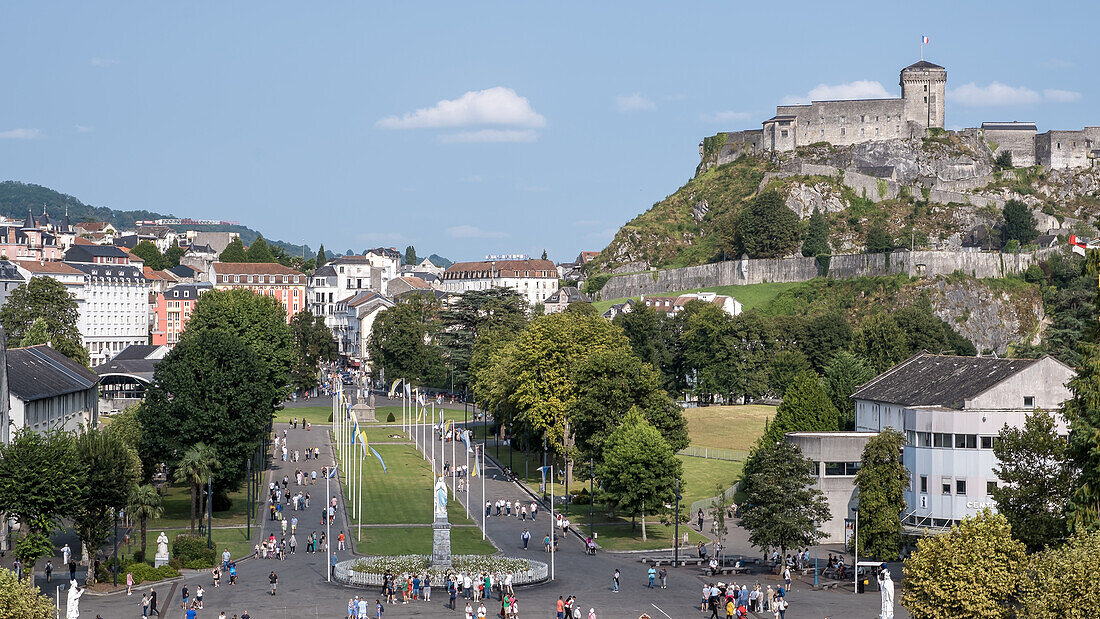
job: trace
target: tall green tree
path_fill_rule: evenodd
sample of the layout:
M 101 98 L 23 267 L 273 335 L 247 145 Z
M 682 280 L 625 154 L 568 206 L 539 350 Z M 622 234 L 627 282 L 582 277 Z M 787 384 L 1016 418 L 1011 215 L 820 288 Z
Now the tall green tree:
M 187 484 L 190 490 L 190 534 L 195 535 L 196 522 L 199 506 L 199 496 L 200 488 L 209 481 L 220 464 L 215 450 L 201 442 L 196 444 L 185 452 L 176 465 L 173 471 L 173 482 Z
M 1071 537 L 1065 545 L 1049 548 L 1032 556 L 1031 563 L 1022 584 L 1019 616 L 1031 619 L 1087 619 L 1095 616 L 1100 606 L 1100 580 L 1095 575 L 1100 572 L 1100 531 L 1083 531 Z
M 315 261 L 315 267 L 318 268 L 325 265 L 328 261 L 327 254 L 324 247 L 323 243 L 321 243 Z
M 734 319 L 715 305 L 698 301 L 689 301 L 680 315 L 682 329 L 680 337 L 685 359 L 691 368 L 694 379 L 694 392 L 704 402 L 711 402 L 716 398 L 723 399 L 729 396 L 737 379 L 736 374 L 739 369 L 733 357 L 735 344 Z
M 804 372 L 793 379 L 783 396 L 782 402 L 777 409 L 775 418 L 770 422 L 759 440 L 761 445 L 765 445 L 784 440 L 784 434 L 788 432 L 805 431 L 839 431 L 840 415 L 830 399 L 821 381 L 815 374 Z
M 240 263 L 249 261 L 243 243 L 238 236 L 230 242 L 219 256 L 219 261 L 229 263 Z
M 167 249 L 164 253 L 164 268 L 168 269 L 173 268 L 179 265 L 182 258 L 185 254 L 185 250 L 181 247 L 178 242 L 173 242 L 172 246 Z
M 143 484 L 134 488 L 130 495 L 126 509 L 126 512 L 130 518 L 135 518 L 139 521 L 140 541 L 140 548 L 143 557 L 147 557 L 147 525 L 150 520 L 159 519 L 164 513 L 162 497 L 152 484 Z
M 145 266 L 155 270 L 161 270 L 166 268 L 166 259 L 154 243 L 144 240 L 136 244 L 131 253 L 141 258 L 144 262 Z
M 419 260 L 414 246 L 410 245 L 405 248 L 404 257 L 404 264 L 409 265 L 414 265 L 418 264 Z
M 902 581 L 902 604 L 913 619 L 939 619 L 945 617 L 1008 619 L 1016 616 L 1015 601 L 1020 590 L 1027 563 L 1025 546 L 1012 537 L 1010 526 L 1004 516 L 986 509 L 974 517 L 968 517 L 946 534 L 924 538 L 918 541 L 916 550 L 904 563 L 905 577 Z
M 277 262 L 269 244 L 264 239 L 260 234 L 248 247 L 246 253 L 246 262 L 255 263 L 268 263 Z
M 809 319 L 805 331 L 801 336 L 801 341 L 796 343 L 810 362 L 812 369 L 821 374 L 836 352 L 850 348 L 853 332 L 847 320 L 841 314 L 833 312 L 816 315 Z
M 41 593 L 39 587 L 35 586 L 32 579 L 26 578 L 20 581 L 14 572 L 0 567 L 0 609 L 4 609 L 4 618 L 9 619 L 55 619 L 56 613 L 53 600 Z
M 642 413 L 636 409 L 631 409 L 625 416 L 619 426 L 606 440 L 602 460 L 597 469 L 602 494 L 615 509 L 634 517 L 641 516 L 642 540 L 646 541 L 646 514 L 656 512 L 675 499 L 674 483 L 681 478 L 682 465 L 659 431 L 651 425 Z
M 1080 344 L 1082 358 L 1075 375 L 1068 384 L 1073 396 L 1064 402 L 1061 411 L 1070 428 L 1067 454 L 1073 465 L 1080 473 L 1067 509 L 1067 515 L 1070 532 L 1100 528 L 1100 345 L 1092 341 L 1084 341 Z
M 765 191 L 752 199 L 744 208 L 739 215 L 736 226 L 736 232 L 741 250 L 751 258 L 770 258 L 787 256 L 797 248 L 801 235 L 799 217 L 786 206 L 784 199 L 776 191 Z
M 880 253 L 887 253 L 892 252 L 895 248 L 894 240 L 880 223 L 871 225 L 866 234 L 865 245 L 865 253 L 869 254 Z
M 785 393 L 788 387 L 799 375 L 811 372 L 810 364 L 805 355 L 797 350 L 785 350 L 777 353 L 772 359 L 768 367 L 768 380 L 769 390 L 773 395 L 781 396 Z
M 386 377 L 403 378 L 417 384 L 441 388 L 446 381 L 446 370 L 441 348 L 431 343 L 440 329 L 439 315 L 440 306 L 433 296 L 414 294 L 406 297 L 394 306 L 381 312 L 373 323 L 368 345 L 369 356 L 373 370 L 384 369 Z
M 840 350 L 835 353 L 824 371 L 824 382 L 830 399 L 841 414 L 841 425 L 840 429 L 846 431 L 854 429 L 854 403 L 850 398 L 857 388 L 874 378 L 876 374 L 873 368 L 861 357 L 845 350 Z
M 1007 200 L 1004 206 L 1002 213 L 1005 220 L 1005 225 L 1003 235 L 1004 243 L 1014 239 L 1022 245 L 1027 245 L 1031 243 L 1037 238 L 1036 221 L 1029 207 L 1024 203 L 1018 200 Z
M 816 474 L 812 472 L 813 462 L 803 456 L 800 449 L 784 440 L 760 445 L 746 461 L 742 479 L 742 489 L 745 495 L 741 523 L 749 532 L 749 542 L 765 552 L 778 548 L 784 555 L 787 548 L 814 545 L 820 536 L 819 526 L 830 518 L 828 504 L 820 490 L 815 488 Z
M 49 328 L 45 319 L 41 318 L 36 318 L 20 342 L 18 346 L 27 347 L 49 343 Z
M 886 371 L 909 356 L 908 346 L 905 334 L 889 314 L 879 313 L 863 321 L 859 328 L 856 332 L 852 344 L 852 352 L 867 360 L 875 371 L 879 373 Z
M 54 349 L 84 366 L 88 364 L 89 356 L 83 345 L 77 322 L 79 315 L 76 298 L 61 282 L 49 277 L 34 277 L 14 289 L 0 311 L 0 324 L 5 329 L 8 346 L 18 346 L 37 319 L 46 321 L 49 339 Z
M 453 372 L 453 381 L 456 389 L 462 389 L 470 385 L 470 360 L 475 342 L 479 336 L 489 330 L 519 331 L 527 323 L 527 303 L 516 291 L 504 288 L 491 288 L 487 290 L 468 291 L 439 312 L 440 329 L 433 341 L 439 345 L 448 370 Z
M 859 555 L 885 560 L 894 560 L 899 556 L 902 546 L 901 515 L 906 506 L 904 494 L 910 483 L 909 472 L 902 463 L 902 449 L 906 442 L 905 435 L 892 428 L 886 428 L 867 442 L 861 457 L 861 465 L 854 482 L 859 492 L 858 514 L 859 520 Z
M 998 461 L 994 472 L 1000 483 L 992 492 L 998 511 L 1006 517 L 1016 538 L 1025 544 L 1033 552 L 1061 542 L 1066 533 L 1067 526 L 1065 512 L 1076 485 L 1076 470 L 1067 458 L 1068 440 L 1058 435 L 1056 419 L 1052 413 L 1037 410 L 1027 415 L 1023 428 L 1004 426 L 993 446 L 993 452 Z
M 19 540 L 16 555 L 27 566 L 31 568 L 40 557 L 52 555 L 53 549 L 48 536 L 59 526 L 60 519 L 73 513 L 79 505 L 82 495 L 83 464 L 77 456 L 73 436 L 57 429 L 42 433 L 24 428 L 16 431 L 9 445 L 0 449 L 0 505 L 5 513 L 18 519 L 24 525 L 23 537 Z
M 687 423 L 679 406 L 661 389 L 659 374 L 648 365 L 643 363 L 626 349 L 608 349 L 594 353 L 576 366 L 572 379 L 577 388 L 577 395 L 566 416 L 571 419 L 577 438 L 576 444 L 581 453 L 599 461 L 603 458 L 604 443 L 625 416 L 632 410 L 639 412 L 662 436 L 675 453 L 688 445 Z
M 245 480 L 248 459 L 252 457 L 266 435 L 272 420 L 275 386 L 270 381 L 270 372 L 260 357 L 232 330 L 205 328 L 191 335 L 185 335 L 176 346 L 155 368 L 153 382 L 138 415 L 143 428 L 143 453 L 148 475 L 151 463 L 163 462 L 174 469 L 189 448 L 200 442 L 211 447 L 220 463 L 214 474 L 215 488 L 223 492 L 236 489 Z
M 829 224 L 826 216 L 816 205 L 808 221 L 807 235 L 802 247 L 802 255 L 808 257 L 814 257 L 820 255 L 831 255 L 831 248 L 829 242 Z
M 111 530 L 114 515 L 127 506 L 129 497 L 141 477 L 142 465 L 137 453 L 119 434 L 92 428 L 76 436 L 74 446 L 77 458 L 80 463 L 80 498 L 72 515 L 74 523 L 89 556 L 94 557 L 105 542 Z
M 317 385 L 320 362 L 332 362 L 338 358 L 338 350 L 333 334 L 326 324 L 323 316 L 315 316 L 308 310 L 304 310 L 291 317 L 291 329 L 294 341 L 296 354 L 292 374 L 293 387 L 299 390 L 311 389 Z

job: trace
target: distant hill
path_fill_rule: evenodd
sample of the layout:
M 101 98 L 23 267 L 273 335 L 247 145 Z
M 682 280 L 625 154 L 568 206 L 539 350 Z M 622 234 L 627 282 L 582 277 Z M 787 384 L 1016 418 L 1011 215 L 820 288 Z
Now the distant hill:
M 445 269 L 449 267 L 454 264 L 451 260 L 433 253 L 428 258 L 428 260 L 438 267 Z
M 29 212 L 39 216 L 45 207 L 47 215 L 53 218 L 60 218 L 67 213 L 73 223 L 93 221 L 107 221 L 119 229 L 133 229 L 136 221 L 177 217 L 173 215 L 143 210 L 121 211 L 105 207 L 97 207 L 85 204 L 75 197 L 39 185 L 8 180 L 0 183 L 0 215 L 12 218 L 25 218 Z M 190 228 L 211 232 L 221 231 L 239 233 L 246 246 L 254 241 L 260 233 L 246 226 L 236 225 L 210 225 L 196 226 L 178 225 L 171 227 L 181 232 Z M 264 236 L 268 243 L 282 247 L 288 254 L 309 257 L 316 256 L 316 251 L 304 246 L 271 239 Z

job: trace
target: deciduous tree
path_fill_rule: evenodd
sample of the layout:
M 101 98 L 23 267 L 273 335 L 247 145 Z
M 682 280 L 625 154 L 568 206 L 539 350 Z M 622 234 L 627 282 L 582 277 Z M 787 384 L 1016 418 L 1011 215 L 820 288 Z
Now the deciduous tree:
M 770 422 L 760 440 L 760 444 L 767 445 L 784 440 L 784 434 L 788 432 L 805 431 L 835 431 L 839 429 L 840 415 L 831 401 L 819 377 L 809 372 L 804 372 L 793 379 L 783 396 L 783 401 L 777 409 L 775 418 Z
M 55 615 L 54 601 L 47 596 L 42 594 L 39 588 L 35 586 L 32 579 L 19 580 L 13 571 L 6 569 L 0 568 L 0 609 L 3 609 L 3 616 L 7 619 L 54 619 Z
M 860 468 L 856 475 L 855 483 L 859 492 L 858 514 L 860 555 L 885 560 L 894 560 L 899 556 L 902 544 L 901 515 L 906 505 L 904 493 L 909 485 L 909 472 L 901 461 L 902 449 L 906 441 L 902 433 L 892 428 L 886 428 L 868 441 L 862 454 Z
M 173 245 L 164 252 L 164 268 L 169 269 L 180 265 L 180 261 L 185 254 L 185 250 L 179 246 L 178 242 L 173 242 Z
M 49 277 L 33 277 L 13 290 L 0 311 L 0 323 L 6 331 L 8 346 L 18 346 L 36 320 L 41 319 L 46 322 L 49 339 L 54 349 L 77 362 L 87 366 L 89 359 L 88 354 L 83 345 L 77 322 L 79 314 L 75 297 L 61 282 Z
M 1080 344 L 1082 355 L 1081 363 L 1068 385 L 1073 396 L 1063 404 L 1062 413 L 1071 428 L 1067 453 L 1073 465 L 1080 473 L 1067 510 L 1069 531 L 1090 530 L 1100 525 L 1100 345 L 1092 341 L 1085 341 Z
M 782 396 L 795 378 L 801 374 L 811 372 L 810 364 L 805 355 L 797 350 L 785 350 L 777 353 L 772 359 L 768 367 L 768 381 L 769 391 L 776 396 Z
M 144 265 L 155 270 L 160 270 L 166 268 L 166 262 L 165 258 L 155 244 L 147 240 L 143 240 L 135 245 L 131 252 L 134 255 L 140 258 L 144 261 Z
M 433 341 L 438 342 L 449 369 L 454 371 L 453 379 L 456 388 L 468 387 L 471 377 L 470 360 L 474 345 L 480 335 L 490 330 L 500 330 L 516 332 L 527 323 L 526 302 L 516 291 L 504 288 L 492 288 L 487 290 L 470 291 L 460 296 L 440 313 L 441 329 Z
M 121 434 L 91 428 L 76 436 L 74 444 L 75 452 L 80 465 L 80 496 L 72 517 L 88 555 L 94 557 L 107 538 L 112 527 L 114 514 L 126 507 L 129 499 L 141 476 L 141 462 L 135 450 L 124 441 Z
M 922 538 L 918 543 L 916 551 L 904 562 L 905 577 L 902 582 L 902 603 L 913 619 L 938 619 L 946 617 L 978 617 L 995 619 L 1016 617 L 1015 601 L 1023 580 L 1027 562 L 1025 545 L 1013 538 L 1007 518 L 986 509 L 974 517 L 968 517 L 946 534 Z
M 381 312 L 374 322 L 368 344 L 369 356 L 373 369 L 383 368 L 387 377 L 402 378 L 421 385 L 440 387 L 446 382 L 446 372 L 441 348 L 430 343 L 440 330 L 439 305 L 430 295 L 413 294 L 406 297 L 394 306 Z
M 887 314 L 881 313 L 864 320 L 855 334 L 852 344 L 852 352 L 867 360 L 877 373 L 884 372 L 906 358 L 909 354 L 905 335 L 894 320 Z
M 869 254 L 893 252 L 895 246 L 894 239 L 886 231 L 881 224 L 873 224 L 867 231 L 865 243 L 865 253 Z
M 322 361 L 335 361 L 338 357 L 338 352 L 334 337 L 322 316 L 315 316 L 308 310 L 304 310 L 291 317 L 291 329 L 295 347 L 295 361 L 292 371 L 292 380 L 295 388 L 301 390 L 311 389 L 317 385 L 319 365 Z
M 815 488 L 816 476 L 812 471 L 813 462 L 804 457 L 798 447 L 783 440 L 760 445 L 745 463 L 742 488 L 745 494 L 741 523 L 750 533 L 748 541 L 765 552 L 776 547 L 784 554 L 787 548 L 813 545 L 820 536 L 818 527 L 829 518 L 828 504 L 821 491 Z
M 1100 580 L 1096 576 L 1100 571 L 1100 531 L 1082 531 L 1071 537 L 1065 545 L 1049 548 L 1032 556 L 1031 564 L 1023 581 L 1020 597 L 1020 611 L 1018 616 L 1033 619 L 1088 619 L 1095 617 L 1100 605 Z
M 783 198 L 776 191 L 765 191 L 754 198 L 743 208 L 737 220 L 736 229 L 741 249 L 751 258 L 770 258 L 787 256 L 796 249 L 800 240 L 800 223 L 797 215 L 787 207 Z

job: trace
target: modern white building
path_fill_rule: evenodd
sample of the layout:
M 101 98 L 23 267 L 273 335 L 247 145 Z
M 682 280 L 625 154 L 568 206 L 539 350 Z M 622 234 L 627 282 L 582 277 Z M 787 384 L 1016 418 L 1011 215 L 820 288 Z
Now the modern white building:
M 340 256 L 316 270 L 310 277 L 307 291 L 308 309 L 316 316 L 324 316 L 325 323 L 331 330 L 339 346 L 339 353 L 347 355 L 346 344 L 349 340 L 349 328 L 347 302 L 356 295 L 365 291 L 381 291 L 383 269 L 372 265 L 364 256 Z
M 829 542 L 836 543 L 846 542 L 846 520 L 853 517 L 853 510 L 858 506 L 857 493 L 854 481 L 861 464 L 862 454 L 867 442 L 878 433 L 867 432 L 792 432 L 785 435 L 786 441 L 799 447 L 803 455 L 814 462 L 813 470 L 817 478 L 815 486 L 824 494 L 830 508 L 830 519 L 819 526 L 819 530 L 825 534 Z
M 556 266 L 549 260 L 509 257 L 495 260 L 491 257 L 483 261 L 455 263 L 445 271 L 443 278 L 445 292 L 460 294 L 473 290 L 485 290 L 493 288 L 508 288 L 516 291 L 532 305 L 543 303 L 558 290 L 558 272 Z
M 369 358 L 368 345 L 374 322 L 380 313 L 395 306 L 394 301 L 376 292 L 364 291 L 354 295 L 345 302 L 348 328 L 346 341 L 342 345 L 347 355 L 352 359 L 361 363 L 365 370 L 369 370 Z
M 345 256 L 344 258 L 353 258 L 364 259 L 372 266 L 381 269 L 381 285 L 377 290 L 384 291 L 387 283 L 400 275 L 400 271 L 402 254 L 394 248 L 386 248 L 380 247 L 367 250 L 363 256 L 359 257 L 349 257 Z
M 98 412 L 97 374 L 58 352 L 46 344 L 28 347 L 7 349 L 5 362 L 6 380 L 9 400 L 7 409 L 0 420 L 0 435 L 5 445 L 9 444 L 11 435 L 16 430 L 26 428 L 39 432 L 55 429 L 74 431 L 96 425 Z
M 857 432 L 877 432 L 890 427 L 905 433 L 907 441 L 902 458 L 911 475 L 911 484 L 905 495 L 907 506 L 902 523 L 915 533 L 940 531 L 986 507 L 996 509 L 990 492 L 999 482 L 994 473 L 997 462 L 991 448 L 1004 425 L 1022 428 L 1027 414 L 1037 409 L 1055 411 L 1072 395 L 1066 385 L 1075 374 L 1072 368 L 1049 356 L 1038 359 L 996 359 L 918 354 L 868 382 L 852 395 L 855 405 L 855 428 Z M 1069 433 L 1063 420 L 1059 420 L 1059 434 Z
M 127 347 L 133 345 L 143 345 L 149 343 L 149 297 L 150 285 L 139 266 L 121 264 L 103 264 L 67 263 L 83 273 L 84 284 L 78 296 L 80 311 L 78 325 L 85 347 L 88 351 L 92 366 L 104 363 Z

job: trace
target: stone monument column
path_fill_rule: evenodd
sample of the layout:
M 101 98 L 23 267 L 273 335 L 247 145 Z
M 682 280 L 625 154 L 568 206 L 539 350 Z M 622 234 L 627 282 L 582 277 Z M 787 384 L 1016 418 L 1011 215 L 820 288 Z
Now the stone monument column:
M 435 485 L 433 495 L 434 512 L 433 533 L 433 547 L 430 565 L 434 567 L 441 567 L 446 568 L 452 566 L 452 560 L 450 540 L 450 526 L 447 515 L 448 490 L 444 479 L 440 475 Z

